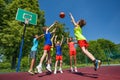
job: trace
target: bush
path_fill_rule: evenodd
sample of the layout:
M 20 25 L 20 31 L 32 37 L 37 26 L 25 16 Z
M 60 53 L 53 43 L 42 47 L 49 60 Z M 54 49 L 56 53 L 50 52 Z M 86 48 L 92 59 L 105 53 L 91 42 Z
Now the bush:
M 28 57 L 23 57 L 21 61 L 21 67 L 24 68 L 28 68 L 29 64 L 30 64 L 29 59 Z
M 11 67 L 11 63 L 6 62 L 2 62 L 1 64 L 0 62 L 0 68 L 2 69 L 6 69 Z

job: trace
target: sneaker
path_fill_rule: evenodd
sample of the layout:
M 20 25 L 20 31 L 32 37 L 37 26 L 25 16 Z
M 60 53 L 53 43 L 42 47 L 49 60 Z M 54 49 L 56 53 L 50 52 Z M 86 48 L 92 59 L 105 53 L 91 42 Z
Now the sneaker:
M 36 68 L 35 67 L 34 73 L 37 74 L 38 72 Z
M 52 66 L 47 66 L 46 69 L 51 72 L 52 72 L 51 67 Z
M 64 73 L 63 72 L 61 68 L 59 69 L 60 73 Z
M 57 70 L 54 70 L 54 74 L 58 73 L 57 72 Z
M 101 64 L 101 61 L 99 60 L 95 60 L 94 65 L 94 70 L 97 71 L 97 68 L 98 70 Z
M 77 67 L 75 67 L 75 72 L 79 72 L 77 70 Z
M 73 72 L 73 68 L 72 67 L 70 68 L 71 72 Z
M 27 72 L 33 75 L 35 73 L 31 70 L 30 70 Z
M 42 73 L 42 67 L 38 65 L 36 68 L 38 73 Z

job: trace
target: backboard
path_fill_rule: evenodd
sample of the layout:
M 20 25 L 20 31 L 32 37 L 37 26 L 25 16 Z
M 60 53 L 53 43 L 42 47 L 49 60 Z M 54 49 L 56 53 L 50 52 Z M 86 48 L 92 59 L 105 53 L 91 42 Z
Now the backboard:
M 31 12 L 18 8 L 16 16 L 16 20 L 23 22 L 25 22 L 25 19 L 29 20 L 29 24 L 37 25 L 37 16 L 38 18 L 37 14 Z

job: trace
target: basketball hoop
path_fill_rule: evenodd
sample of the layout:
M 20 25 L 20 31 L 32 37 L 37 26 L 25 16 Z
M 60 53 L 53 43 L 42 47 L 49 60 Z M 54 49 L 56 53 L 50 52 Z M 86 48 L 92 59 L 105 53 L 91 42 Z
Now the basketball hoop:
M 24 45 L 23 46 L 24 42 L 24 38 L 26 29 L 26 25 L 28 24 L 37 25 L 37 14 L 31 12 L 18 8 L 16 15 L 16 18 L 15 19 L 19 21 L 24 22 L 24 29 L 21 42 L 19 54 L 17 67 L 16 70 L 16 72 L 18 72 L 20 68 L 20 64 L 21 60 L 23 47 Z

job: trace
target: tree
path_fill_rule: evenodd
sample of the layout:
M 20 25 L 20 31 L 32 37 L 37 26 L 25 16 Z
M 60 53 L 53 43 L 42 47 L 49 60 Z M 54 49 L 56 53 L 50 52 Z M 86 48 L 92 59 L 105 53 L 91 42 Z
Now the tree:
M 8 4 L 12 2 L 12 0 L 4 0 L 6 4 Z
M 39 9 L 38 1 L 36 0 L 12 0 L 12 2 L 8 4 L 5 10 L 5 14 L 3 14 L 4 17 L 4 21 L 2 21 L 6 24 L 2 26 L 4 26 L 4 27 L 1 33 L 0 34 L 1 39 L 0 42 L 3 47 L 4 47 L 5 52 L 4 56 L 5 55 L 8 57 L 6 58 L 12 59 L 11 64 L 12 65 L 11 68 L 15 68 L 16 62 L 18 56 L 20 44 L 22 33 L 23 35 L 23 23 L 20 22 L 15 20 L 16 13 L 18 8 L 21 8 L 32 12 L 38 14 L 37 24 L 36 26 L 30 25 L 27 26 L 25 37 L 25 42 L 23 50 L 23 56 L 25 56 L 29 54 L 30 48 L 32 44 L 32 38 L 33 34 L 42 34 L 42 32 L 41 27 L 44 26 L 45 19 L 44 18 L 44 12 Z
M 103 49 L 107 56 L 108 57 L 110 58 L 117 55 L 120 55 L 119 47 L 114 43 L 109 40 L 103 39 L 98 39 L 97 41 L 100 45 L 102 49 Z
M 2 31 L 3 25 L 3 21 L 4 17 L 3 16 L 4 14 L 5 4 L 4 0 L 0 0 L 0 17 L 1 15 L 0 20 L 0 33 Z
M 106 59 L 104 52 L 104 51 L 101 47 L 99 43 L 96 41 L 89 41 L 89 45 L 90 45 L 88 49 L 89 49 L 90 52 L 94 55 L 96 59 L 99 59 L 103 61 Z

